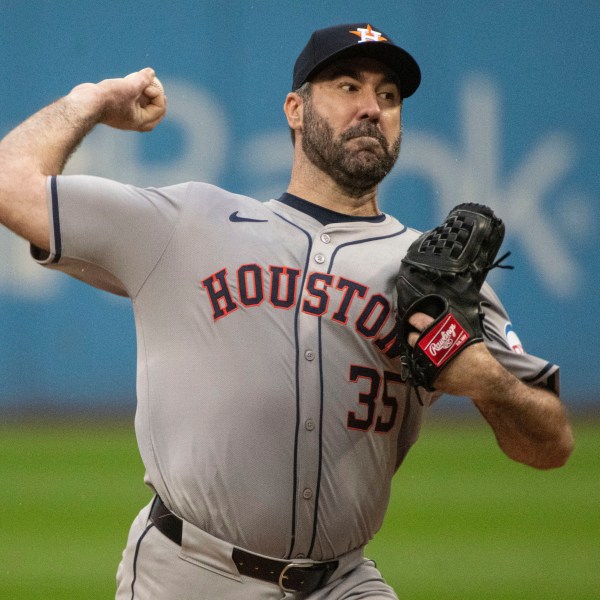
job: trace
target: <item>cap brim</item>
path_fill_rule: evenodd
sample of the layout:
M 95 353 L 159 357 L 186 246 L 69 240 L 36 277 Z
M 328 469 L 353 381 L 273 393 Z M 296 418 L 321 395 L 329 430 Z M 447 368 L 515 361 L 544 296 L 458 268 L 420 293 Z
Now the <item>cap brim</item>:
M 415 59 L 407 52 L 398 46 L 380 42 L 365 42 L 360 44 L 354 44 L 335 53 L 323 60 L 304 77 L 302 83 L 311 79 L 326 67 L 330 65 L 337 60 L 349 57 L 362 56 L 372 58 L 381 62 L 387 66 L 396 74 L 399 79 L 402 98 L 410 97 L 419 87 L 421 80 L 421 71 Z

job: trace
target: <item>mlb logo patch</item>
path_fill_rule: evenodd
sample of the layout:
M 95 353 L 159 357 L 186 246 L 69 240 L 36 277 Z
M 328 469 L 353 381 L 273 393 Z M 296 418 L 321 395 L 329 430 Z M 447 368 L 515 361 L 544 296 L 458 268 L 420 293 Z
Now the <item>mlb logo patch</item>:
M 450 313 L 418 342 L 419 346 L 433 364 L 437 367 L 442 365 L 454 355 L 468 340 L 470 336 L 452 315 Z
M 525 352 L 521 342 L 518 336 L 514 330 L 512 324 L 509 322 L 507 322 L 504 329 L 506 340 L 508 344 L 512 351 L 518 354 L 525 354 Z

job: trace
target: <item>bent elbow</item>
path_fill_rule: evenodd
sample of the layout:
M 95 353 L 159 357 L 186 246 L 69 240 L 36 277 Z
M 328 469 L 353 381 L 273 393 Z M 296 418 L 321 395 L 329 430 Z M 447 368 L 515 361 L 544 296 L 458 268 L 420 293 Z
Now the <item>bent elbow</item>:
M 530 464 L 534 468 L 542 470 L 549 470 L 563 467 L 568 461 L 574 449 L 574 438 L 571 429 L 569 428 L 559 437 L 561 438 L 551 444 L 547 444 L 543 451 L 538 454 Z
M 539 470 L 549 470 L 559 468 L 566 464 L 574 449 L 574 438 L 570 427 L 566 427 L 561 433 L 551 439 L 539 440 L 534 443 L 530 442 L 524 445 L 516 444 L 500 444 L 502 449 L 508 457 L 515 461 Z
M 567 462 L 570 455 L 566 453 L 561 455 L 557 454 L 531 463 L 528 465 L 536 469 L 541 470 L 550 470 L 559 468 L 564 466 Z

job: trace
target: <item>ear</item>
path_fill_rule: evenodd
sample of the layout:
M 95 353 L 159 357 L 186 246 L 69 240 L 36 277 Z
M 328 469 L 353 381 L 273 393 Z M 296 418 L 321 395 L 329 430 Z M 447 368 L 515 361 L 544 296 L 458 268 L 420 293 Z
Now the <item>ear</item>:
M 286 96 L 283 108 L 285 114 L 290 128 L 294 130 L 298 130 L 301 129 L 303 121 L 303 101 L 301 97 L 293 91 Z

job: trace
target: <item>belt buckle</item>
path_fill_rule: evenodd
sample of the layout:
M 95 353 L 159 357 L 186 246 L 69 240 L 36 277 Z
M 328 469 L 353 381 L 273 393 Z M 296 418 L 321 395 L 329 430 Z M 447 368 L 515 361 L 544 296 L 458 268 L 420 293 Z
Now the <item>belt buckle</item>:
M 293 568 L 305 568 L 308 566 L 301 563 L 295 563 L 291 562 L 282 569 L 278 579 L 278 584 L 280 589 L 283 593 L 299 591 L 292 589 L 286 588 L 284 584 L 284 579 L 288 578 L 286 575 L 287 571 Z

